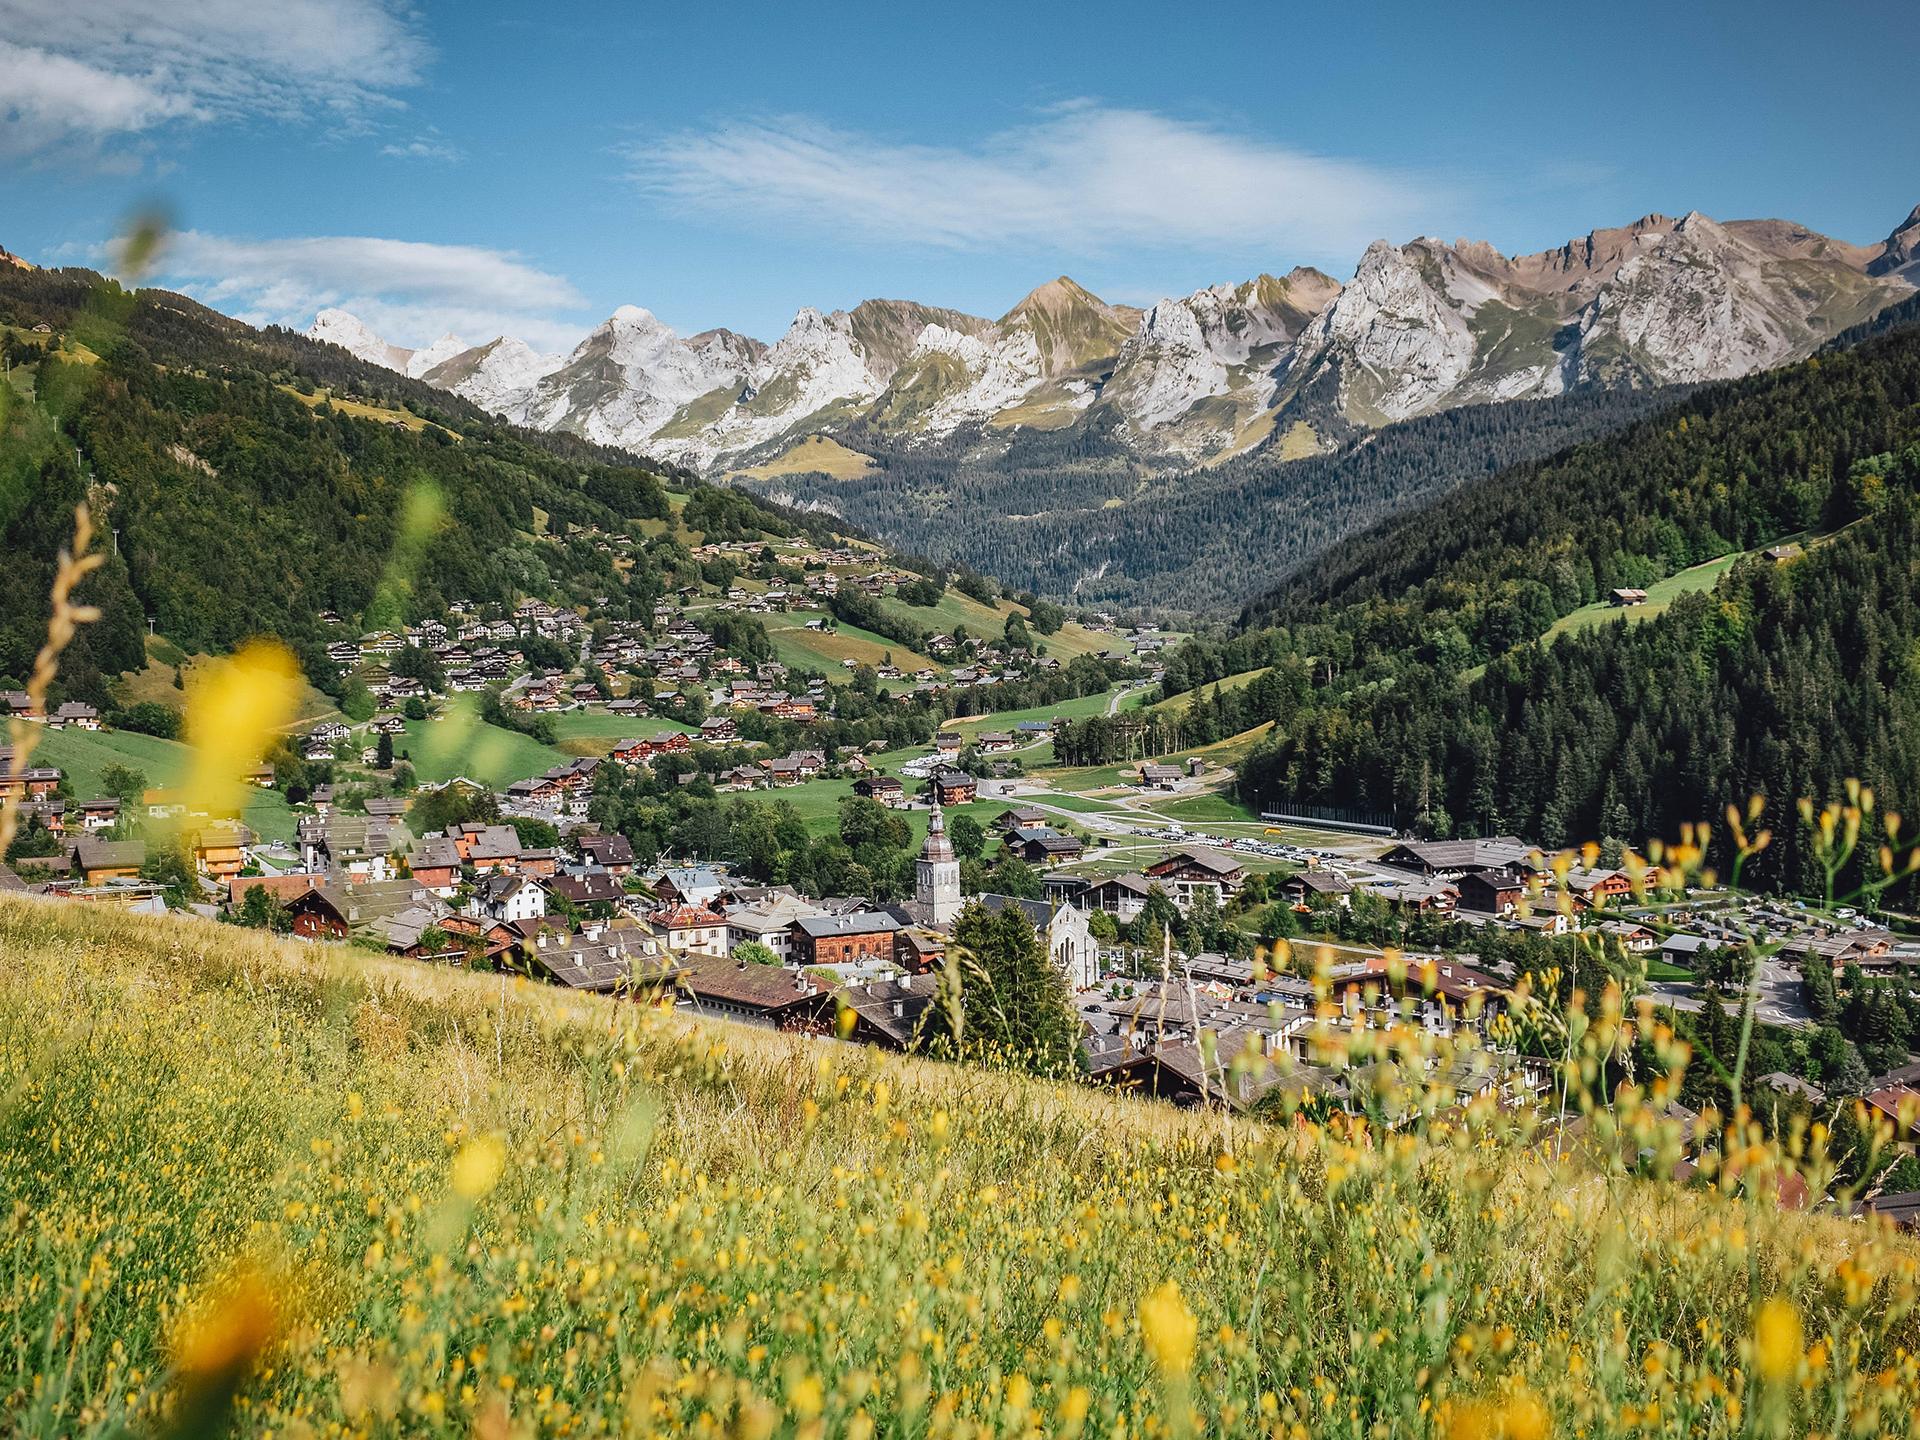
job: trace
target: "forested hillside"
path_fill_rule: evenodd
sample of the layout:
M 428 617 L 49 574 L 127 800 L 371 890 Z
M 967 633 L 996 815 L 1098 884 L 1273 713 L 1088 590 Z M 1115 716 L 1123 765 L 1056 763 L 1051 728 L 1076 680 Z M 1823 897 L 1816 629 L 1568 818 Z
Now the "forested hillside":
M 630 569 L 573 527 L 627 528 L 670 515 L 658 466 L 575 439 L 518 431 L 428 387 L 285 332 L 257 332 L 166 292 L 126 293 L 86 271 L 0 273 L 0 335 L 13 383 L 1 385 L 0 542 L 14 562 L 0 572 L 0 678 L 23 679 L 43 632 L 52 562 L 79 499 L 90 495 L 100 525 L 115 532 L 109 562 L 82 591 L 107 617 L 76 644 L 62 673 L 66 694 L 99 699 L 103 675 L 140 666 L 146 621 L 183 650 L 220 652 L 259 632 L 283 636 L 323 688 L 331 681 L 316 616 L 327 609 L 367 628 L 443 612 L 449 599 L 509 603 L 525 595 L 582 603 L 613 596 L 612 615 L 646 615 L 674 573 L 691 565 L 683 547 L 665 536 L 636 553 Z M 710 535 L 787 531 L 821 521 L 780 515 L 738 493 L 706 487 L 676 478 Z
M 1237 605 L 1388 515 L 1416 508 L 1464 483 L 1627 425 L 1679 391 L 1590 392 L 1549 400 L 1466 406 L 1363 434 L 1316 410 L 1327 437 L 1342 440 L 1330 453 L 1298 458 L 1279 437 L 1231 462 L 1169 474 L 1142 467 L 1104 439 L 1097 428 L 1014 432 L 992 460 L 981 460 L 972 432 L 938 444 L 901 445 L 872 435 L 852 437 L 879 462 L 873 471 L 851 478 L 787 476 L 754 487 L 790 502 L 827 508 L 864 529 L 931 556 L 991 571 L 1015 587 L 1107 605 L 1147 605 L 1203 613 Z
M 1758 879 L 1807 881 L 1811 859 L 1787 810 L 1801 795 L 1834 796 L 1849 776 L 1874 785 L 1884 807 L 1913 812 L 1920 801 L 1920 618 L 1920 331 L 1909 327 L 1768 375 L 1703 389 L 1621 433 L 1471 485 L 1430 508 L 1383 525 L 1254 607 L 1244 631 L 1225 642 L 1192 642 L 1169 656 L 1166 692 L 1194 698 L 1155 715 L 1156 748 L 1201 744 L 1273 720 L 1276 728 L 1242 768 L 1242 793 L 1261 807 L 1303 801 L 1388 813 L 1399 826 L 1432 834 L 1517 831 L 1549 844 L 1668 835 L 1756 792 L 1772 801 L 1780 837 L 1759 863 Z M 1607 615 L 1609 590 L 1668 586 L 1637 625 Z M 1121 742 L 1089 721 L 1062 745 L 1090 764 Z M 1269 675 L 1222 693 L 1208 682 L 1267 666 Z

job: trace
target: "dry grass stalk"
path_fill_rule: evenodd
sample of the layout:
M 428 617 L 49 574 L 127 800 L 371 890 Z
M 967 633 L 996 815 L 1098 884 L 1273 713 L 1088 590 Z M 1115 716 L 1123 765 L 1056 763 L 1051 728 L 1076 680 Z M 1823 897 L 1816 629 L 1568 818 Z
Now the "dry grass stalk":
M 10 722 L 11 774 L 23 776 L 45 720 L 46 697 L 58 673 L 59 659 L 82 625 L 99 620 L 98 607 L 74 603 L 72 595 L 84 578 L 104 562 L 104 556 L 90 551 L 94 532 L 88 506 L 83 502 L 76 507 L 73 545 L 61 551 L 56 576 L 50 592 L 51 610 L 46 641 L 39 650 L 26 692 L 38 721 L 15 718 Z M 15 837 L 25 790 L 23 782 L 0 805 L 0 857 L 4 857 Z

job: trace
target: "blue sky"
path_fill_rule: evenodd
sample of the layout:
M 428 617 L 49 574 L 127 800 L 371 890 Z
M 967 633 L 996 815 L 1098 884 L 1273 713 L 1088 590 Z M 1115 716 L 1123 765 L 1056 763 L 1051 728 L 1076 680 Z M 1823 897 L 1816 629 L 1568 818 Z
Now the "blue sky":
M 418 345 L 451 328 L 472 343 L 504 330 L 558 348 L 624 303 L 642 304 L 685 333 L 718 324 L 774 339 L 800 305 L 837 308 L 882 294 L 996 314 L 1059 272 L 1129 303 L 1307 263 L 1346 279 L 1369 238 L 1474 237 L 1520 253 L 1655 211 L 1788 217 L 1857 243 L 1879 240 L 1920 200 L 1920 135 L 1909 110 L 1920 41 L 1882 6 L 1749 4 L 1477 5 L 906 5 L 408 4 L 388 0 L 0 0 L 0 244 L 40 261 L 97 263 L 130 214 L 158 207 L 178 232 L 157 277 L 252 320 L 304 324 L 325 303 L 355 309 L 395 342 Z

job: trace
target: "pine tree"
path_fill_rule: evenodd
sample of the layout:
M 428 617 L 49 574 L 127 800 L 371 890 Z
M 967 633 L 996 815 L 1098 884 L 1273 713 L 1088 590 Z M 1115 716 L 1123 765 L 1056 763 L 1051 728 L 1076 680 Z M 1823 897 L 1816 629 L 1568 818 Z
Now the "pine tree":
M 956 921 L 951 943 L 959 978 L 961 1033 L 957 1039 L 948 1030 L 933 1047 L 970 1060 L 1010 1064 L 1039 1074 L 1066 1074 L 1078 1066 L 1079 1024 L 1071 1003 L 1065 979 L 1048 954 L 1045 939 L 1017 906 L 994 911 L 971 903 Z M 947 1018 L 936 1009 L 932 1023 L 936 1031 L 947 1031 Z

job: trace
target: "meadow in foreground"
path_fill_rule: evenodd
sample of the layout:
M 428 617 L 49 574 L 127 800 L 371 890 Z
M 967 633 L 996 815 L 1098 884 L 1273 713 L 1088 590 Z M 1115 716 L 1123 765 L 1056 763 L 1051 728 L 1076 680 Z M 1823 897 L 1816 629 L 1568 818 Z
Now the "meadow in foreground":
M 1920 1390 L 1915 1317 L 1916 1247 L 1882 1227 L 1780 1211 L 1769 1199 L 1654 1181 L 1478 1123 L 1427 1124 L 1418 1138 L 1227 1119 L 1089 1091 L 670 1017 L 516 983 L 283 944 L 198 922 L 138 920 L 80 906 L 0 902 L 0 1191 L 7 1213 L 0 1251 L 0 1403 L 18 1435 L 257 1434 L 1164 1435 L 1863 1434 L 1910 1431 Z

